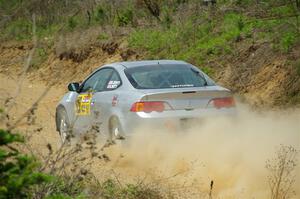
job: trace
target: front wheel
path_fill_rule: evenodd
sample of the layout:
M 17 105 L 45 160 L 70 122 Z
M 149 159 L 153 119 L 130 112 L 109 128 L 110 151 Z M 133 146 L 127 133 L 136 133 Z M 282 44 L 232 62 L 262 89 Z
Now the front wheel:
M 64 109 L 60 109 L 57 114 L 58 129 L 61 140 L 62 145 L 63 144 L 69 141 L 70 137 L 70 127 L 68 118 L 65 110 Z

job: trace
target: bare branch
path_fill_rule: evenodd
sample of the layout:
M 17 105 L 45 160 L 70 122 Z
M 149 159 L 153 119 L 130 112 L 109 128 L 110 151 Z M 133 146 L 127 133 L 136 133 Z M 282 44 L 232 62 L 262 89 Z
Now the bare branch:
M 23 83 L 26 77 L 27 72 L 31 64 L 33 55 L 34 55 L 36 47 L 37 47 L 37 43 L 36 28 L 36 17 L 34 13 L 32 16 L 32 33 L 33 37 L 32 38 L 33 46 L 29 53 L 28 57 L 23 67 L 23 70 L 18 82 L 17 87 L 15 93 L 12 97 L 10 102 L 7 108 L 6 107 L 6 112 L 10 112 L 12 108 L 15 104 L 16 99 L 19 95 L 20 94 Z

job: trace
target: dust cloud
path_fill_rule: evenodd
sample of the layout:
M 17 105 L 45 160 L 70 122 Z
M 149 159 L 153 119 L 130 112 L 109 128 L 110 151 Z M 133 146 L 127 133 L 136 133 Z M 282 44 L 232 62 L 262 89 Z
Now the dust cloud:
M 298 150 L 300 149 L 300 110 L 272 111 L 266 111 L 258 113 L 243 105 L 239 105 L 237 117 L 231 118 L 213 118 L 200 122 L 196 122 L 183 132 L 177 133 L 156 131 L 151 128 L 140 128 L 128 146 L 109 151 L 110 155 L 117 157 L 118 152 L 122 154 L 121 158 L 115 158 L 111 166 L 114 170 L 127 178 L 129 175 L 150 180 L 160 184 L 174 188 L 174 192 L 178 194 L 178 198 L 209 198 L 211 180 L 213 183 L 211 198 L 270 198 L 270 190 L 267 177 L 270 173 L 266 168 L 266 161 L 275 156 L 276 150 L 281 145 L 291 146 Z M 300 166 L 299 153 L 297 154 L 298 164 L 294 172 L 296 180 L 293 187 L 296 193 L 292 194 L 292 198 L 298 198 L 300 193 Z

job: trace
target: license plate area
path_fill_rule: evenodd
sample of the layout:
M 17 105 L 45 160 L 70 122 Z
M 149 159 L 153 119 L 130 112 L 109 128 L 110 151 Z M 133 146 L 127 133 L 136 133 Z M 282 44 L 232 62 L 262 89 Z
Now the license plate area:
M 194 119 L 188 118 L 181 118 L 180 121 L 180 128 L 181 126 L 182 130 L 185 130 L 191 128 L 192 124 L 191 124 L 193 120 Z

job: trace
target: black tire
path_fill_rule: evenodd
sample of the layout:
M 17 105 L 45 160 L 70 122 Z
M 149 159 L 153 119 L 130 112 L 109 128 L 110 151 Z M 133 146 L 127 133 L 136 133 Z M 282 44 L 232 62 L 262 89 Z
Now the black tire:
M 70 125 L 69 120 L 66 112 L 64 108 L 59 108 L 61 109 L 58 109 L 56 121 L 57 123 L 57 129 L 59 133 L 61 139 L 61 143 L 63 144 L 70 141 L 70 134 L 71 136 Z

